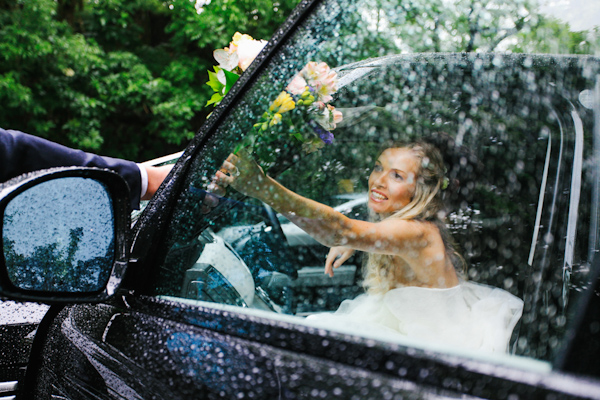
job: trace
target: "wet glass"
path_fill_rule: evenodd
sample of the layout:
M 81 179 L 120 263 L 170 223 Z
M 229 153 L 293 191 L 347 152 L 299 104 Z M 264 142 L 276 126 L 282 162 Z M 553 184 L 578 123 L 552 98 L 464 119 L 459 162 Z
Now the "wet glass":
M 34 291 L 67 292 L 94 292 L 102 290 L 107 283 L 114 261 L 114 220 L 112 202 L 106 187 L 101 183 L 92 179 L 74 177 L 55 179 L 41 183 L 26 190 L 18 195 L 9 202 L 4 212 L 2 233 L 3 243 L 3 254 L 9 278 L 14 286 L 20 289 Z
M 204 203 L 211 180 L 225 158 L 256 130 L 264 113 L 297 73 L 311 61 L 324 62 L 336 71 L 339 82 L 331 103 L 344 117 L 330 132 L 334 138 L 314 152 L 294 140 L 294 133 L 313 129 L 309 117 L 293 125 L 286 137 L 278 126 L 279 139 L 264 144 L 257 156 L 262 166 L 283 185 L 304 196 L 344 210 L 353 218 L 366 219 L 367 178 L 376 158 L 389 141 L 404 142 L 442 134 L 451 138 L 439 147 L 446 156 L 447 177 L 451 183 L 445 195 L 448 226 L 468 266 L 465 279 L 508 291 L 526 302 L 523 314 L 510 342 L 510 354 L 551 361 L 563 343 L 578 295 L 587 285 L 592 259 L 598 251 L 598 152 L 600 142 L 593 118 L 598 118 L 600 64 L 597 58 L 580 54 L 598 54 L 598 31 L 575 32 L 531 1 L 487 2 L 486 6 L 456 1 L 393 2 L 383 1 L 329 1 L 323 2 L 267 64 L 265 69 L 193 162 L 172 218 L 155 294 L 175 298 L 189 298 L 186 278 L 206 253 L 207 236 L 223 238 L 239 275 L 252 277 L 255 293 L 244 305 L 299 316 L 337 309 L 343 300 L 362 294 L 362 255 L 357 253 L 333 279 L 322 275 L 326 250 L 263 203 L 245 197 L 230 189 L 214 208 L 207 209 Z M 231 296 L 245 297 L 248 286 L 230 285 Z M 554 36 L 551 28 L 559 26 L 567 36 Z M 562 57 L 526 53 L 571 54 Z M 209 294 L 194 299 L 211 301 Z

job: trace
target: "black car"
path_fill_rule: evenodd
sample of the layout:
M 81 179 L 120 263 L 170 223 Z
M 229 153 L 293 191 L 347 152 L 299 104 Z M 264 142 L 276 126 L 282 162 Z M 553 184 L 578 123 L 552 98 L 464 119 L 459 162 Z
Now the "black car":
M 38 172 L 1 185 L 0 210 L 3 216 L 0 294 L 9 299 L 50 303 L 42 320 L 14 325 L 12 331 L 30 339 L 15 341 L 15 354 L 4 361 L 0 399 L 186 399 L 241 398 L 438 399 L 527 399 L 600 398 L 599 198 L 600 193 L 600 59 L 591 56 L 490 53 L 388 54 L 366 59 L 364 48 L 377 45 L 377 33 L 401 22 L 377 13 L 380 1 L 304 1 L 232 89 L 186 149 L 152 201 L 130 227 L 126 184 L 112 172 L 72 167 Z M 449 228 L 468 266 L 466 279 L 505 290 L 523 300 L 525 307 L 505 353 L 487 353 L 376 332 L 330 327 L 305 318 L 307 314 L 336 310 L 342 301 L 361 294 L 361 258 L 354 259 L 333 279 L 322 275 L 324 249 L 299 252 L 288 244 L 275 211 L 230 189 L 215 207 L 205 208 L 212 178 L 224 160 L 260 123 L 267 109 L 301 69 L 310 62 L 327 62 L 340 79 L 331 103 L 342 114 L 325 145 L 309 148 L 285 135 L 265 143 L 257 155 L 272 176 L 296 192 L 322 202 L 367 191 L 367 175 L 381 146 L 390 140 L 405 141 L 442 134 L 457 150 L 449 161 L 447 201 Z M 295 121 L 292 129 L 320 131 L 309 118 Z

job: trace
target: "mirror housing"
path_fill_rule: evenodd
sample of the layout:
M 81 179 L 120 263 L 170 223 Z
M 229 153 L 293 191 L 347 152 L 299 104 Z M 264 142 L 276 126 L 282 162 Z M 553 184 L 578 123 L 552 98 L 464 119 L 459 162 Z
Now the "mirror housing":
M 130 224 L 129 188 L 123 178 L 112 171 L 93 168 L 65 167 L 35 172 L 18 177 L 0 185 L 0 220 L 2 224 L 0 232 L 0 295 L 14 300 L 60 303 L 96 302 L 105 300 L 114 294 L 123 279 L 129 257 L 129 247 L 128 243 Z

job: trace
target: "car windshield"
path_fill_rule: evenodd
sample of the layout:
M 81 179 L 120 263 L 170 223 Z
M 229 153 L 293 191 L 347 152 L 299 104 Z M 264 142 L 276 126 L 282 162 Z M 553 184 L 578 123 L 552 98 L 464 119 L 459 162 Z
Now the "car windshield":
M 598 251 L 598 163 L 593 154 L 600 146 L 597 130 L 594 135 L 594 112 L 597 119 L 599 59 L 590 56 L 517 54 L 544 41 L 524 29 L 519 40 L 505 41 L 489 32 L 515 29 L 537 13 L 530 2 L 489 2 L 498 6 L 472 10 L 487 27 L 467 44 L 465 35 L 445 21 L 425 17 L 433 8 L 420 13 L 391 1 L 332 1 L 321 2 L 263 63 L 259 72 L 191 161 L 184 176 L 162 249 L 161 261 L 152 294 L 176 301 L 204 301 L 261 309 L 276 319 L 281 314 L 294 314 L 298 323 L 427 348 L 431 327 L 425 321 L 422 330 L 390 324 L 375 333 L 349 324 L 332 326 L 306 316 L 338 310 L 342 301 L 364 295 L 363 281 L 368 255 L 358 251 L 329 277 L 323 274 L 328 249 L 269 206 L 230 188 L 216 206 L 205 203 L 212 179 L 230 153 L 249 148 L 255 161 L 272 177 L 293 192 L 335 208 L 352 219 L 368 220 L 369 178 L 382 151 L 394 144 L 432 137 L 444 158 L 444 221 L 466 266 L 460 280 L 498 289 L 517 305 L 502 354 L 551 362 L 565 341 L 565 332 L 573 320 L 571 312 L 588 280 L 593 255 Z M 305 89 L 309 83 L 292 80 L 299 71 L 324 78 L 318 83 L 321 93 Z M 431 2 L 465 15 L 460 2 Z M 455 347 L 431 342 L 438 351 L 460 351 Z M 337 74 L 337 87 L 328 86 L 327 78 Z M 476 349 L 465 347 L 464 354 L 476 354 Z M 489 327 L 490 338 L 498 332 Z M 439 318 L 462 318 L 459 314 Z

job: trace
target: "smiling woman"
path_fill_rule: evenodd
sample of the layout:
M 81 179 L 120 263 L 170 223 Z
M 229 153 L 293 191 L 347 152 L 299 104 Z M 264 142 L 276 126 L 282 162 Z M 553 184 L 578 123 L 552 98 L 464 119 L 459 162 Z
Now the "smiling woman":
M 437 223 L 441 203 L 440 199 L 443 175 L 438 173 L 437 179 L 431 179 L 430 175 L 422 172 L 429 170 L 434 159 L 441 160 L 440 156 L 427 155 L 437 152 L 432 146 L 415 145 L 410 147 L 390 148 L 382 153 L 369 179 L 370 191 L 368 206 L 380 222 L 368 222 L 349 218 L 330 207 L 294 193 L 266 175 L 247 153 L 243 152 L 230 156 L 223 166 L 231 175 L 218 171 L 216 175 L 218 183 L 224 186 L 228 185 L 269 205 L 307 232 L 324 245 L 329 247 L 344 246 L 358 250 L 398 257 L 403 269 L 407 269 L 398 282 L 392 282 L 391 288 L 397 284 L 430 287 L 454 287 L 457 283 L 451 259 L 446 257 L 445 245 Z M 386 167 L 385 174 L 379 169 L 383 161 Z M 438 171 L 443 171 L 443 165 L 437 165 Z
M 345 301 L 333 315 L 311 315 L 307 319 L 323 326 L 338 328 L 354 327 L 359 332 L 382 332 L 414 339 L 426 339 L 433 343 L 494 352 L 506 352 L 514 328 L 522 314 L 523 301 L 503 290 L 473 283 L 459 282 L 459 274 L 465 261 L 455 250 L 442 216 L 444 212 L 442 193 L 446 168 L 439 150 L 428 142 L 393 145 L 385 149 L 376 160 L 368 181 L 369 194 L 368 203 L 373 222 L 366 222 L 349 218 L 332 208 L 299 195 L 287 189 L 263 172 L 246 151 L 230 155 L 216 174 L 215 181 L 221 187 L 230 186 L 271 206 L 324 245 L 333 248 L 330 253 L 338 253 L 337 246 L 344 246 L 344 251 L 362 250 L 369 254 L 363 285 L 369 293 L 352 300 Z
M 422 169 L 419 164 L 419 159 L 414 156 L 410 149 L 401 147 L 391 147 L 383 152 L 379 157 L 369 177 L 369 207 L 374 213 L 382 215 L 390 215 L 406 207 L 414 199 L 417 185 L 418 171 Z

